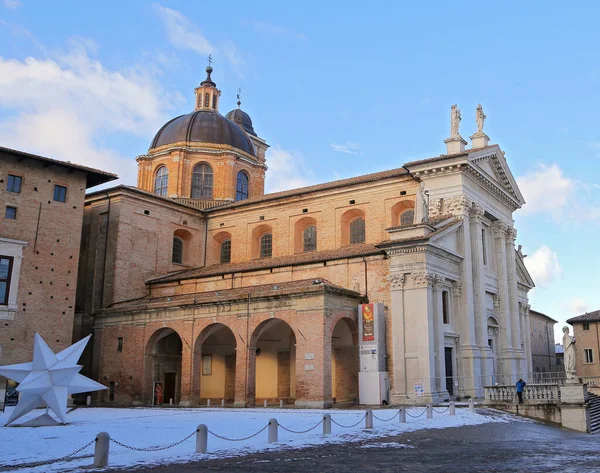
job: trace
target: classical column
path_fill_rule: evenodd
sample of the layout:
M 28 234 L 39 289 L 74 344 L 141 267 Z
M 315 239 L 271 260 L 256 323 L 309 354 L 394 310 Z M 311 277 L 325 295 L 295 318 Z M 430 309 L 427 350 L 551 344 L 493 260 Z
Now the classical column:
M 392 326 L 392 353 L 389 354 L 393 357 L 393 384 L 391 388 L 392 403 L 402 403 L 406 400 L 409 389 L 407 378 L 407 351 L 406 328 L 405 297 L 405 293 L 404 289 L 406 278 L 405 274 L 399 273 L 392 273 L 387 278 L 390 285 Z
M 519 311 L 517 286 L 516 263 L 516 257 L 514 243 L 516 239 L 517 233 L 516 229 L 512 227 L 508 227 L 506 232 L 505 249 L 507 264 L 507 278 L 509 301 L 509 306 L 512 332 L 511 336 L 513 349 L 517 352 L 523 352 L 524 345 L 522 337 L 521 327 L 519 321 Z
M 528 376 L 531 376 L 533 373 L 532 359 L 531 344 L 531 334 L 530 311 L 530 304 L 526 304 L 524 309 L 525 321 L 525 333 L 527 337 L 527 349 L 526 353 L 528 372 Z
M 443 302 L 442 302 L 445 279 L 443 276 L 438 275 L 434 275 L 433 298 L 434 302 L 433 313 L 434 320 L 433 329 L 435 333 L 436 370 L 437 386 L 437 390 L 442 396 L 447 395 L 445 383 L 445 360 L 444 337 L 443 312 Z
M 472 260 L 473 302 L 476 339 L 477 344 L 481 352 L 481 369 L 479 375 L 475 374 L 479 383 L 483 383 L 487 376 L 492 374 L 493 366 L 490 367 L 492 355 L 488 344 L 487 327 L 487 317 L 485 307 L 485 270 L 484 266 L 482 232 L 483 228 L 482 224 L 484 213 L 483 207 L 475 203 L 471 206 L 470 213 L 470 228 Z
M 516 364 L 514 361 L 514 353 L 512 339 L 512 335 L 508 278 L 506 247 L 506 232 L 508 227 L 504 222 L 496 221 L 491 226 L 494 239 L 495 258 L 498 283 L 498 294 L 499 306 L 498 311 L 500 326 L 500 342 L 501 374 L 504 375 L 501 382 L 508 382 L 509 380 L 505 375 L 516 375 Z M 512 383 L 512 376 L 510 379 Z

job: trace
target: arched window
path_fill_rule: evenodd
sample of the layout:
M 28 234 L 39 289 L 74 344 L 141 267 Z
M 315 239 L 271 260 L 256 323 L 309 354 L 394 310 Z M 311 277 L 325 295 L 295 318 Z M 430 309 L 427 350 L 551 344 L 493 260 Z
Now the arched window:
M 272 233 L 267 233 L 262 235 L 260 239 L 260 258 L 270 258 L 272 255 Z
M 168 187 L 168 171 L 166 166 L 160 166 L 156 172 L 155 177 L 154 189 L 154 193 L 159 196 L 167 197 Z
M 213 195 L 213 169 L 207 164 L 201 164 L 196 165 L 193 170 L 191 196 L 192 199 L 212 199 Z
M 172 263 L 181 264 L 183 263 L 183 241 L 182 239 L 178 237 L 174 237 L 173 239 L 172 256 Z
M 308 251 L 315 251 L 317 248 L 317 233 L 316 226 L 308 226 L 303 232 L 303 251 L 307 252 Z
M 217 95 L 215 95 L 217 94 L 213 95 L 212 100 L 212 108 L 216 110 L 217 106 Z
M 223 264 L 230 263 L 231 261 L 231 240 L 227 239 L 222 241 L 220 248 L 220 263 Z
M 365 242 L 365 220 L 362 218 L 355 218 L 350 224 L 350 244 L 361 244 Z
M 249 177 L 244 171 L 240 171 L 237 175 L 236 196 L 236 201 L 248 199 L 249 195 Z
M 400 224 L 401 226 L 408 225 L 412 225 L 414 221 L 414 210 L 410 209 L 403 212 L 400 217 Z
M 209 93 L 205 93 L 205 105 L 204 103 L 205 108 L 208 108 L 210 104 Z

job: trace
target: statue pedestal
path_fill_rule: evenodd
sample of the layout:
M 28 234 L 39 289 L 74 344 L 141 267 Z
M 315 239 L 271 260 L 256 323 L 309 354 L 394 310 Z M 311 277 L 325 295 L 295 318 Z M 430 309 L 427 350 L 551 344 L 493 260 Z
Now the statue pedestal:
M 465 147 L 467 143 L 459 134 L 457 137 L 451 137 L 443 141 L 447 146 L 447 155 L 457 154 L 465 152 Z
M 488 146 L 489 142 L 489 138 L 485 133 L 481 132 L 477 132 L 471 136 L 470 137 L 472 143 L 472 147 L 473 149 L 482 148 Z
M 560 398 L 561 420 L 562 426 L 571 429 L 582 432 L 589 432 L 590 421 L 589 414 L 589 409 L 587 405 L 588 394 L 587 391 L 587 385 L 580 383 L 578 378 L 567 380 L 567 384 L 560 386 Z

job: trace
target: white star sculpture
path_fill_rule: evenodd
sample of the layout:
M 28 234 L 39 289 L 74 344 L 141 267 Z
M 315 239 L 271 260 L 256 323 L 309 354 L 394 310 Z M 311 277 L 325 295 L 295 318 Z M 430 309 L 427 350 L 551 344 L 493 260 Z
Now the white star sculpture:
M 52 351 L 37 332 L 34 339 L 33 362 L 4 366 L 0 366 L 0 374 L 19 383 L 17 390 L 21 395 L 17 405 L 6 425 L 8 425 L 25 414 L 39 407 L 49 407 L 60 419 L 63 424 L 67 423 L 66 419 L 67 399 L 68 395 L 105 389 L 105 386 L 79 374 L 82 366 L 76 364 L 91 336 L 90 335 L 57 354 Z

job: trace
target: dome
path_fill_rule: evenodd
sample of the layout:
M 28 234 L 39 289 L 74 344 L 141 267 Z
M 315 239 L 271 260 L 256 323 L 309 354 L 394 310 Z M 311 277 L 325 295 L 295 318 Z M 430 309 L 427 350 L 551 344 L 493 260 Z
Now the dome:
M 239 125 L 224 117 L 215 110 L 205 109 L 177 117 L 166 123 L 154 137 L 150 149 L 183 141 L 194 143 L 195 142 L 229 145 L 251 155 L 255 155 L 254 148 L 249 138 Z M 253 129 L 249 117 L 250 129 Z
M 254 136 L 257 136 L 253 128 L 252 121 L 249 115 L 245 112 L 239 108 L 231 111 L 225 117 L 234 122 L 240 126 L 248 133 Z

